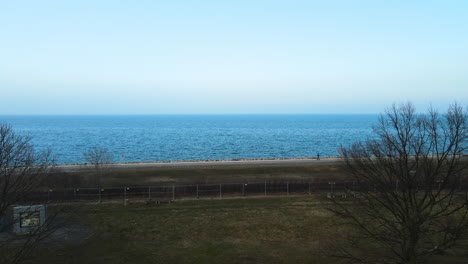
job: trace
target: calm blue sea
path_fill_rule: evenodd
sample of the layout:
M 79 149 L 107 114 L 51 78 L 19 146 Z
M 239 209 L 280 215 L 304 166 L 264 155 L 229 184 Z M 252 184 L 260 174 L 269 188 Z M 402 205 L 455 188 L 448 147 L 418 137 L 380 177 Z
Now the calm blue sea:
M 358 140 L 362 140 L 371 135 L 373 125 L 377 120 L 377 115 L 143 115 L 139 116 L 0 116 L 0 122 L 11 124 L 18 133 L 31 136 L 37 150 L 50 148 L 56 156 L 58 163 L 84 163 L 83 152 L 95 145 L 106 147 L 113 153 L 115 162 L 158 161 L 236 159 L 313 157 L 319 152 L 321 156 L 337 156 L 337 150 L 341 144 L 346 145 Z

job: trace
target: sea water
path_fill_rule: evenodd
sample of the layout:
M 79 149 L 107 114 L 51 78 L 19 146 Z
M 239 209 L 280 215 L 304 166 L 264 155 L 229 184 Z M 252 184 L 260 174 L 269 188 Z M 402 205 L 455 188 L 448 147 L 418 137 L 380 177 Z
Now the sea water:
M 340 155 L 337 151 L 341 146 L 364 140 L 372 135 L 372 127 L 377 120 L 377 115 L 131 115 L 127 116 L 121 115 L 93 116 L 0 116 L 0 123 L 9 123 L 18 134 L 32 136 L 32 142 L 37 150 L 51 149 L 60 164 L 85 162 L 83 153 L 93 146 L 105 147 L 112 153 L 114 162 L 174 161 L 244 159 L 264 159 L 316 157 L 318 153 L 321 157 Z

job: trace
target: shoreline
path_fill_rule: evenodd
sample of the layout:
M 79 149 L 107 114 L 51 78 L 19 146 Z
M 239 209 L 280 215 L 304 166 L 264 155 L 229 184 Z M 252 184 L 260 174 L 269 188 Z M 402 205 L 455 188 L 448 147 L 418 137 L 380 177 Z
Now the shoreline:
M 110 167 L 114 169 L 127 168 L 192 168 L 215 167 L 229 167 L 236 166 L 234 167 L 267 166 L 281 166 L 286 165 L 290 166 L 299 165 L 310 165 L 320 163 L 335 163 L 339 161 L 341 157 L 321 157 L 319 160 L 315 157 L 306 157 L 302 158 L 283 158 L 261 159 L 238 159 L 216 160 L 198 160 L 176 161 L 158 161 L 136 162 L 121 162 L 111 163 Z M 73 164 L 60 164 L 56 166 L 67 171 L 81 170 L 86 169 L 87 163 L 77 163 Z

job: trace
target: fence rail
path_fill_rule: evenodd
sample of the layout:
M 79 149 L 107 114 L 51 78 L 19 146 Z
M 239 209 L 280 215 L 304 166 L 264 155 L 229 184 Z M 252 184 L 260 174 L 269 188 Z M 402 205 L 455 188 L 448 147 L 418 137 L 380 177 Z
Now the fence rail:
M 112 187 L 90 188 L 73 188 L 51 189 L 46 190 L 32 194 L 28 199 L 37 202 L 81 201 L 100 201 L 121 199 L 154 200 L 168 200 L 206 198 L 216 198 L 246 196 L 271 195 L 303 195 L 321 192 L 340 192 L 346 190 L 354 190 L 357 188 L 372 190 L 373 186 L 356 185 L 356 182 L 350 181 L 296 182 L 268 182 L 245 183 L 196 184 L 188 185 L 137 186 L 131 187 Z M 459 190 L 468 190 L 468 183 L 459 183 Z M 397 181 L 394 185 L 389 185 L 388 188 L 396 189 L 400 188 Z
M 49 189 L 34 193 L 28 197 L 35 202 L 83 201 L 100 201 L 121 199 L 124 200 L 128 199 L 165 200 L 189 199 L 204 198 L 216 198 L 246 196 L 271 195 L 303 195 L 326 191 L 332 192 L 352 188 L 353 182 L 256 182 L 254 183 L 232 183 L 210 184 L 174 185 L 148 186 L 124 187 L 79 188 L 71 188 Z

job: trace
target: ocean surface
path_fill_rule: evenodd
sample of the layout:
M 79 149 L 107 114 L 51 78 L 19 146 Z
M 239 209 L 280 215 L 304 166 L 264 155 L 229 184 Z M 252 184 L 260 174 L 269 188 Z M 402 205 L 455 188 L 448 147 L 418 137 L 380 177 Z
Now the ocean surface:
M 321 157 L 338 156 L 338 150 L 341 144 L 346 145 L 359 140 L 364 140 L 372 134 L 372 126 L 377 120 L 377 115 L 147 115 L 133 116 L 0 116 L 0 123 L 9 123 L 19 134 L 31 136 L 33 143 L 37 150 L 51 149 L 55 155 L 58 163 L 84 163 L 83 152 L 94 146 L 106 147 L 113 155 L 114 162 L 171 161 L 204 160 L 287 158 L 314 157 L 319 153 Z

